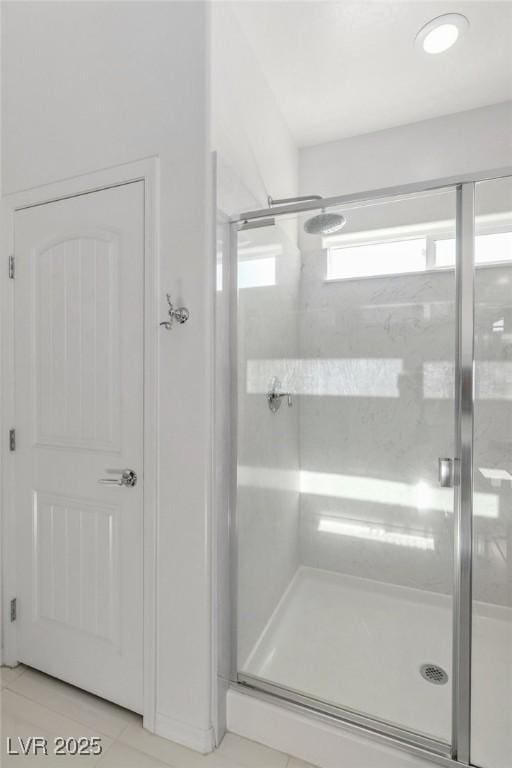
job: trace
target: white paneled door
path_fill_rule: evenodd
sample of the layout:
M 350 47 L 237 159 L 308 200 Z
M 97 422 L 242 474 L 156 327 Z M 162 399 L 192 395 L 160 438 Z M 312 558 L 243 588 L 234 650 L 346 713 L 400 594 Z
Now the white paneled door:
M 142 558 L 143 526 L 143 370 L 144 182 L 139 181 L 25 209 L 15 213 L 16 501 L 17 531 L 17 626 L 18 660 L 138 712 L 142 712 L 143 684 L 143 577 Z M 136 485 L 119 485 L 134 479 L 121 471 L 134 470 Z

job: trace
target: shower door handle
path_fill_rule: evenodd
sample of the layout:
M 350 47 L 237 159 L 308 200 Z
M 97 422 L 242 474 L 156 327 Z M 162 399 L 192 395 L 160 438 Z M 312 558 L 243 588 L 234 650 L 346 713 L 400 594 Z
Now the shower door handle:
M 438 473 L 439 485 L 442 487 L 450 488 L 455 486 L 455 471 L 456 459 L 448 458 L 438 458 Z

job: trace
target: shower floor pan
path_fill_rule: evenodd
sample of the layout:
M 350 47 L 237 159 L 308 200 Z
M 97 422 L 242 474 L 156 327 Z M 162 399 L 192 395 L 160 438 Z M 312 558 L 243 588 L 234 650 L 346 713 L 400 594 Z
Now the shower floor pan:
M 240 672 L 311 697 L 373 717 L 445 742 L 451 742 L 451 675 L 452 629 L 451 598 L 447 596 L 300 566 Z M 488 711 L 488 702 L 502 696 L 506 712 L 510 711 L 506 682 L 511 673 L 512 651 L 507 651 L 507 641 L 512 638 L 511 610 L 479 604 L 475 617 L 473 690 L 474 754 L 479 752 L 480 732 L 486 742 L 499 725 Z M 420 670 L 424 664 L 439 666 L 448 676 L 447 684 L 425 679 Z M 504 730 L 495 734 L 493 747 L 500 753 L 506 747 Z M 485 660 L 494 657 L 492 680 Z
M 363 713 L 447 742 L 450 738 L 451 685 L 434 685 L 423 679 L 420 669 L 424 663 L 437 664 L 451 676 L 451 601 L 448 597 L 307 567 L 300 567 L 241 671 L 327 702 Z

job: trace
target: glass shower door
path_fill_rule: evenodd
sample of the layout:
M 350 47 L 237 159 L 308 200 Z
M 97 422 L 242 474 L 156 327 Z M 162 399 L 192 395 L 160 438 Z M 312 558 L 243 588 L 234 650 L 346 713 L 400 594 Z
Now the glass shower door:
M 237 680 L 448 753 L 451 739 L 451 688 L 454 495 L 448 461 L 444 486 L 439 485 L 438 460 L 455 456 L 454 378 L 456 350 L 455 189 L 383 200 L 336 210 L 347 222 L 337 233 L 308 234 L 303 225 L 314 212 L 276 219 L 273 225 L 238 231 L 238 309 L 237 332 L 238 417 L 237 452 Z
M 475 205 L 475 371 L 474 448 L 473 560 L 472 684 L 471 762 L 483 768 L 509 768 L 512 762 L 512 177 L 476 184 Z

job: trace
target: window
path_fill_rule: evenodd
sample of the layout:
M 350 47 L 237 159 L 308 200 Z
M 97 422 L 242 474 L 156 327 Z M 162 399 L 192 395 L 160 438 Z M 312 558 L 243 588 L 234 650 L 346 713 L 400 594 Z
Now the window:
M 500 232 L 478 235 L 475 238 L 475 264 L 481 264 L 498 263 L 512 261 L 512 231 Z M 435 266 L 440 268 L 445 267 L 453 267 L 455 263 L 455 239 L 451 238 L 441 239 L 435 241 Z
M 455 264 L 455 239 L 453 235 L 453 222 L 434 222 L 434 223 L 382 230 L 356 233 L 352 235 L 325 238 L 324 245 L 327 249 L 327 280 L 336 280 L 409 273 L 417 273 L 429 270 L 453 268 Z M 512 225 L 508 214 L 505 218 L 501 213 L 498 217 L 481 217 L 477 225 L 480 232 L 475 239 L 475 263 L 479 265 L 512 262 Z
M 238 285 L 239 289 L 252 288 L 256 287 L 271 286 L 276 284 L 276 259 L 273 257 L 255 258 L 244 260 L 240 260 L 238 264 Z
M 412 272 L 420 272 L 425 270 L 426 258 L 426 238 L 377 242 L 358 245 L 329 248 L 328 253 L 327 279 L 350 278 Z
M 276 273 L 277 259 L 281 257 L 282 253 L 282 247 L 278 244 L 274 244 L 251 246 L 247 244 L 239 248 L 238 254 L 239 258 L 238 265 L 238 289 L 244 289 L 273 286 L 276 285 Z

